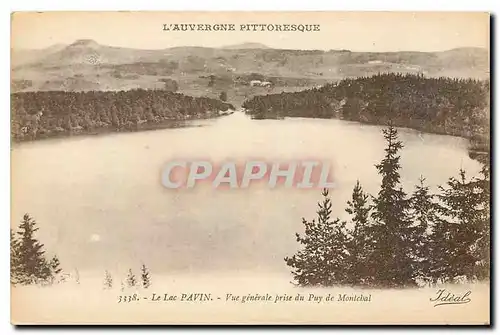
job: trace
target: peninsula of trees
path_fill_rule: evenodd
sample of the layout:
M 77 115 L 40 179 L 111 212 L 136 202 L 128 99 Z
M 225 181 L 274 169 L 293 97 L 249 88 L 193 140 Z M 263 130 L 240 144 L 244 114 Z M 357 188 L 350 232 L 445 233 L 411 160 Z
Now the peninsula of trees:
M 231 104 L 215 99 L 188 96 L 163 90 L 144 90 L 140 89 L 127 91 L 102 91 L 74 92 L 56 91 L 15 93 L 11 95 L 11 106 L 12 116 L 11 133 L 13 140 L 17 141 L 38 139 L 42 138 L 106 132 L 129 131 L 176 126 L 182 121 L 190 119 L 199 119 L 219 116 L 221 111 L 226 111 L 234 108 Z
M 386 125 L 390 120 L 394 126 L 411 128 L 427 132 L 460 136 L 471 140 L 472 148 L 481 151 L 489 151 L 489 131 L 490 127 L 489 108 L 490 82 L 470 79 L 457 79 L 445 77 L 435 78 L 428 78 L 421 75 L 388 73 L 367 77 L 349 78 L 317 88 L 296 92 L 256 96 L 244 102 L 243 107 L 255 119 L 294 117 L 335 118 L 365 123 Z

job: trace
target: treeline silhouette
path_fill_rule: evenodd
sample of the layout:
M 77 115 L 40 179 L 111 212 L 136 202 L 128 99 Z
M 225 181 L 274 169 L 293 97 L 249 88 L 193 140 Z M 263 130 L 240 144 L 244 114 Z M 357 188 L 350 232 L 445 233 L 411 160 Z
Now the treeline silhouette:
M 428 78 L 423 75 L 388 73 L 367 77 L 349 78 L 317 88 L 296 92 L 251 97 L 242 104 L 246 112 L 256 119 L 294 117 L 334 118 L 376 124 L 387 124 L 389 120 L 396 126 L 413 128 L 422 131 L 462 136 L 473 140 L 473 146 L 483 150 L 489 143 L 489 102 L 490 82 L 470 79 L 457 79 L 445 77 L 435 78 Z
M 351 200 L 347 202 L 346 212 L 351 216 L 347 222 L 333 217 L 332 208 L 328 190 L 323 190 L 323 199 L 318 205 L 317 218 L 310 221 L 302 219 L 305 230 L 304 235 L 296 234 L 296 238 L 302 247 L 295 255 L 284 259 L 291 268 L 296 284 L 302 286 L 332 286 L 336 285 L 395 288 L 413 287 L 430 284 L 488 280 L 490 275 L 490 172 L 488 164 L 484 165 L 479 177 L 468 178 L 464 170 L 460 170 L 458 177 L 450 177 L 445 186 L 439 187 L 438 194 L 432 194 L 422 176 L 411 195 L 406 194 L 400 183 L 400 152 L 404 145 L 398 140 L 396 127 L 390 126 L 382 131 L 387 142 L 385 156 L 376 168 L 381 178 L 381 186 L 377 195 L 366 194 L 358 180 L 354 187 Z
M 101 91 L 79 92 L 52 91 L 42 92 L 24 92 L 11 94 L 11 106 L 12 116 L 11 133 L 14 140 L 28 140 L 72 134 L 146 129 L 158 127 L 167 123 L 189 119 L 214 117 L 219 115 L 219 111 L 225 111 L 235 108 L 230 104 L 219 100 L 202 97 L 193 97 L 163 90 L 145 90 L 140 89 L 127 91 Z
M 137 277 L 131 268 L 128 271 L 125 281 L 122 280 L 120 284 L 120 290 L 123 291 L 127 288 L 136 288 L 141 287 L 147 289 L 152 285 L 151 279 L 151 275 L 149 270 L 145 264 L 142 264 L 140 271 L 140 278 Z M 104 289 L 113 289 L 114 285 L 114 281 L 112 276 L 110 272 L 106 270 L 104 277 Z

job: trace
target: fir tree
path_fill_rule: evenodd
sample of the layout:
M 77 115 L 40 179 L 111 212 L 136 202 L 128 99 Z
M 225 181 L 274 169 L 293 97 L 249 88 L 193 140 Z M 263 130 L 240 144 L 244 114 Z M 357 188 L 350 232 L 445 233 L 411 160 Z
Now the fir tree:
M 150 287 L 151 283 L 151 279 L 149 271 L 149 269 L 143 264 L 141 268 L 141 273 L 142 287 L 146 289 Z
M 350 237 L 347 246 L 349 255 L 347 259 L 347 282 L 352 285 L 364 285 L 373 282 L 373 267 L 369 265 L 370 260 L 372 245 L 370 238 L 368 227 L 369 223 L 369 215 L 370 209 L 368 205 L 368 196 L 363 190 L 358 180 L 353 190 L 352 199 L 347 202 L 346 212 L 351 215 L 351 219 L 352 227 L 350 231 Z
M 432 243 L 435 249 L 441 250 L 440 254 L 435 252 L 437 257 L 433 268 L 434 277 L 446 282 L 452 281 L 459 277 L 463 277 L 470 281 L 484 276 L 478 274 L 478 268 L 485 259 L 487 252 L 485 248 L 489 243 L 484 242 L 488 239 L 486 230 L 490 227 L 485 228 L 485 222 L 483 196 L 477 185 L 477 180 L 468 180 L 465 171 L 461 168 L 458 178 L 453 177 L 448 180 L 446 187 L 440 187 L 441 192 L 439 196 L 440 202 L 439 211 L 441 215 L 435 228 L 435 232 L 432 237 Z
M 113 286 L 113 280 L 111 275 L 106 269 L 105 273 L 104 284 L 104 288 L 107 289 L 111 289 Z
M 16 237 L 12 229 L 10 229 L 10 262 L 11 282 L 12 284 L 16 284 L 19 282 L 20 278 L 20 268 L 19 263 L 20 265 L 19 252 L 19 242 Z
M 491 219 L 490 207 L 491 198 L 490 187 L 490 173 L 489 160 L 485 160 L 480 176 L 473 180 L 473 186 L 477 192 L 478 202 L 476 210 L 477 212 L 477 227 L 479 234 L 476 244 L 473 247 L 474 252 L 476 253 L 475 258 L 479 260 L 475 265 L 476 265 L 475 273 L 478 280 L 489 279 L 490 273 L 490 251 L 491 240 L 490 234 L 491 226 L 490 217 Z
M 308 221 L 303 218 L 302 220 L 305 227 L 305 235 L 296 234 L 296 240 L 304 247 L 291 257 L 285 257 L 285 263 L 294 269 L 292 273 L 297 284 L 301 286 L 329 286 L 345 283 L 346 277 L 344 269 L 347 256 L 346 249 L 346 245 L 345 222 L 341 222 L 339 219 L 331 220 L 331 202 L 328 190 L 324 189 L 322 193 L 324 198 L 322 202 L 318 203 L 317 220 Z
M 27 214 L 25 214 L 19 227 L 18 236 L 19 234 L 18 257 L 18 277 L 20 283 L 25 284 L 34 284 L 39 282 L 48 280 L 51 275 L 50 263 L 46 261 L 44 254 L 43 245 L 33 236 L 38 229 L 36 226 L 36 222 Z
M 131 288 L 136 286 L 137 282 L 136 276 L 133 274 L 132 269 L 129 269 L 129 270 L 126 281 L 127 282 L 127 286 Z
M 409 215 L 410 203 L 400 185 L 400 157 L 398 153 L 403 147 L 402 142 L 398 140 L 397 129 L 391 125 L 382 131 L 387 142 L 387 147 L 385 151 L 385 155 L 380 164 L 375 165 L 382 178 L 381 188 L 374 200 L 373 211 L 371 216 L 374 221 L 372 232 L 374 239 L 374 252 L 373 257 L 374 261 L 372 265 L 376 268 L 375 279 L 378 285 L 387 287 L 394 286 L 400 287 L 416 285 L 413 279 L 415 269 L 411 257 L 412 253 L 410 240 L 412 232 Z
M 62 276 L 61 275 L 62 270 L 60 266 L 60 262 L 57 256 L 54 256 L 49 263 L 50 268 L 51 272 L 51 276 L 52 282 L 56 281 L 58 282 L 62 282 L 63 280 Z
M 347 283 L 347 279 L 345 270 L 347 266 L 347 256 L 348 258 L 347 245 L 348 241 L 346 227 L 346 222 L 336 218 L 331 224 L 333 231 L 333 235 L 329 240 L 328 248 L 330 253 L 328 259 L 328 267 L 330 275 L 329 280 L 326 284 L 326 286 L 340 285 L 344 285 Z
M 411 227 L 413 228 L 410 240 L 408 241 L 414 246 L 414 252 L 412 253 L 415 263 L 415 277 L 425 280 L 432 280 L 432 275 L 430 274 L 431 262 L 433 258 L 432 251 L 430 247 L 430 233 L 432 225 L 436 223 L 436 206 L 433 201 L 434 195 L 429 192 L 429 187 L 424 185 L 425 179 L 421 176 L 410 199 L 412 210 L 413 225 Z
M 56 275 L 60 274 L 62 270 L 60 267 L 60 262 L 57 256 L 54 256 L 51 260 L 50 265 L 52 273 L 52 274 Z
M 442 213 L 446 210 L 440 206 L 437 208 L 440 215 L 437 216 L 436 221 L 433 226 L 432 231 L 429 237 L 429 254 L 433 256 L 429 260 L 429 278 L 432 284 L 451 282 L 455 276 L 454 266 L 451 262 L 452 259 L 451 252 L 454 248 L 455 225 L 447 220 L 442 219 Z

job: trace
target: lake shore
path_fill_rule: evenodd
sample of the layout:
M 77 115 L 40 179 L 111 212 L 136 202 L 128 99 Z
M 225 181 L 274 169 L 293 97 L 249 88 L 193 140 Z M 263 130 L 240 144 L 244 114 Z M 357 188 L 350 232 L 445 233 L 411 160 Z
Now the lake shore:
M 398 128 L 409 129 L 423 133 L 449 136 L 465 138 L 469 143 L 468 153 L 470 158 L 481 162 L 486 160 L 489 161 L 490 151 L 490 136 L 486 136 L 485 134 L 474 134 L 472 137 L 467 135 L 462 132 L 454 131 L 447 131 L 441 127 L 427 126 L 423 127 L 416 124 L 410 124 L 403 122 L 396 122 L 393 124 Z M 388 122 L 376 122 L 365 120 L 351 120 L 339 118 L 323 118 L 317 117 L 295 116 L 287 116 L 283 117 L 270 117 L 256 118 L 253 120 L 281 120 L 298 118 L 313 119 L 338 120 L 374 126 L 386 126 Z M 243 110 L 250 118 L 252 115 Z
M 223 112 L 217 115 L 212 115 L 204 117 L 196 117 L 181 119 L 169 119 L 151 123 L 146 122 L 130 127 L 113 128 L 112 126 L 89 129 L 76 129 L 69 131 L 63 131 L 46 133 L 33 138 L 26 137 L 22 139 L 12 138 L 11 143 L 15 144 L 45 140 L 89 136 L 102 136 L 107 134 L 126 133 L 178 128 L 195 127 L 192 123 L 199 120 L 204 120 L 215 119 L 230 115 L 235 111 L 229 111 L 227 112 Z

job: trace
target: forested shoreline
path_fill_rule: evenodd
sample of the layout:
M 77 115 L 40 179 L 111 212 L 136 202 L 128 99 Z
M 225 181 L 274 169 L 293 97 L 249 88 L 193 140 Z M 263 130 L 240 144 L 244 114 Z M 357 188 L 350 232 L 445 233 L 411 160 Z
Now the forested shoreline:
M 127 91 L 102 91 L 74 92 L 56 91 L 11 93 L 11 133 L 13 141 L 19 141 L 84 134 L 90 134 L 125 131 L 133 131 L 160 128 L 174 127 L 186 120 L 218 117 L 221 111 L 234 110 L 234 106 L 220 100 L 201 97 L 192 97 L 163 90 L 145 90 L 140 89 Z
M 291 117 L 334 118 L 371 124 L 386 125 L 390 122 L 395 126 L 410 128 L 426 132 L 459 136 L 471 140 L 471 150 L 482 152 L 489 152 L 489 137 L 490 121 L 489 112 L 490 82 L 471 79 L 460 79 L 444 77 L 438 78 L 428 78 L 421 75 L 389 73 L 368 77 L 348 78 L 335 83 L 303 91 L 252 97 L 244 102 L 243 107 L 253 119 L 271 119 Z

